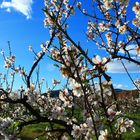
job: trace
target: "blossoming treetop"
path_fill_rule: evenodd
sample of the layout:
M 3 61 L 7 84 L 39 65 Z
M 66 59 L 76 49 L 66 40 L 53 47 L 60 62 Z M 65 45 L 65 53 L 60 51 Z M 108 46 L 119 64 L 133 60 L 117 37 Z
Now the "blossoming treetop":
M 9 56 L 6 56 L 4 52 L 2 52 L 5 64 L 5 68 L 9 71 L 12 77 L 12 82 L 9 83 L 6 75 L 1 74 L 0 103 L 1 114 L 0 123 L 0 128 L 5 133 L 7 128 L 13 125 L 16 131 L 14 131 L 11 137 L 17 136 L 24 126 L 31 124 L 43 122 L 47 122 L 47 129 L 44 131 L 47 139 L 83 139 L 87 140 L 95 138 L 101 140 L 119 140 L 123 139 L 124 134 L 128 131 L 134 132 L 135 130 L 133 121 L 126 117 L 125 105 L 123 99 L 118 99 L 112 83 L 111 78 L 106 72 L 107 68 L 107 64 L 115 59 L 120 59 L 123 64 L 123 60 L 127 60 L 140 66 L 139 56 L 140 50 L 140 35 L 139 31 L 140 23 L 140 3 L 137 2 L 131 7 L 128 0 L 96 0 L 90 1 L 93 9 L 83 9 L 84 2 L 82 3 L 75 0 L 69 2 L 68 0 L 45 0 L 45 6 L 44 10 L 45 16 L 44 25 L 49 30 L 50 36 L 50 40 L 43 44 L 41 44 L 41 52 L 36 53 L 30 45 L 29 50 L 35 54 L 35 61 L 31 67 L 30 71 L 28 73 L 22 66 L 16 67 L 15 63 L 16 59 L 10 50 Z M 32 80 L 34 71 L 36 70 L 39 63 L 46 54 L 49 55 L 51 59 L 55 62 L 58 69 L 67 82 L 63 89 L 60 89 L 59 98 L 54 98 L 50 96 L 51 92 L 49 89 L 46 94 L 42 94 L 42 89 L 45 79 L 40 80 L 38 72 L 37 75 L 37 80 Z M 91 57 L 79 41 L 78 43 L 74 41 L 73 37 L 69 35 L 69 17 L 76 16 L 75 12 L 80 12 L 84 16 L 90 20 L 87 23 L 87 30 L 85 39 L 91 41 L 98 46 L 98 48 L 106 51 L 109 55 L 103 58 L 98 55 Z M 25 83 L 25 85 L 18 89 L 17 93 L 13 92 L 14 81 L 15 77 L 19 74 Z M 139 99 L 131 99 L 130 102 L 136 104 L 133 107 L 128 104 L 129 109 L 134 112 L 138 110 L 139 103 Z M 129 5 L 135 14 L 135 18 L 131 21 L 127 18 L 127 8 Z M 62 83 L 55 79 L 53 80 L 54 87 Z M 131 50 L 135 51 L 135 57 L 131 54 Z M 134 48 L 129 49 L 129 45 L 133 44 Z M 76 111 L 80 111 L 80 116 L 77 115 Z M 136 87 L 139 91 L 139 87 L 135 84 Z M 95 85 L 95 80 L 98 81 Z M 92 48 L 92 49 L 94 53 L 94 48 Z M 127 70 L 125 71 L 129 74 Z

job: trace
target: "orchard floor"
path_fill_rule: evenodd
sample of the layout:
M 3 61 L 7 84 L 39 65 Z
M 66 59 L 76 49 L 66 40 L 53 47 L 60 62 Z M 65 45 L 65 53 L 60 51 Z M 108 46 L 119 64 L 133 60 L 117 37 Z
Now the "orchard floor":
M 42 136 L 45 129 L 47 125 L 47 123 L 39 123 L 41 124 L 36 124 L 27 126 L 22 130 L 21 135 L 21 140 L 34 140 L 37 136 L 39 140 L 45 140 L 45 136 Z M 128 133 L 124 136 L 124 140 L 140 140 L 140 113 L 138 114 L 134 114 L 130 116 L 129 117 L 134 120 L 136 126 L 135 129 L 136 127 L 136 132 L 134 133 L 130 132 Z M 38 137 L 39 136 L 41 137 Z

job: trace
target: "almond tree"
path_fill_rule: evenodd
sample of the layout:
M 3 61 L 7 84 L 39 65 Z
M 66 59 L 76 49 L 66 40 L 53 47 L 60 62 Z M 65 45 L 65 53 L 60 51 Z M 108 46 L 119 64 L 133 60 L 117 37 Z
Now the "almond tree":
M 133 125 L 134 121 L 126 117 L 126 110 L 122 108 L 123 104 L 120 104 L 119 99 L 118 99 L 112 83 L 111 78 L 107 73 L 107 64 L 116 59 L 120 59 L 123 65 L 123 60 L 127 60 L 140 66 L 139 56 L 140 50 L 140 36 L 139 32 L 140 22 L 140 3 L 136 1 L 135 5 L 129 5 L 129 0 L 93 0 L 89 1 L 93 7 L 90 9 L 83 9 L 84 4 L 76 0 L 71 1 L 65 0 L 45 0 L 45 8 L 43 9 L 45 16 L 44 25 L 49 30 L 50 40 L 43 44 L 41 44 L 41 52 L 36 53 L 31 46 L 29 50 L 35 54 L 35 61 L 28 73 L 22 66 L 16 67 L 15 64 L 15 57 L 12 53 L 9 45 L 10 52 L 8 58 L 3 51 L 2 53 L 5 63 L 5 67 L 10 73 L 13 81 L 9 84 L 7 75 L 1 74 L 0 102 L 1 108 L 1 115 L 0 126 L 3 132 L 5 132 L 7 128 L 14 124 L 16 130 L 11 137 L 16 136 L 17 132 L 22 130 L 23 127 L 30 124 L 34 124 L 42 122 L 47 122 L 47 128 L 43 134 L 46 135 L 46 139 L 83 139 L 88 140 L 94 138 L 98 140 L 119 140 L 124 139 L 124 134 L 129 131 L 134 133 L 135 129 Z M 33 74 L 42 59 L 46 54 L 53 60 L 64 78 L 66 79 L 66 85 L 60 90 L 58 98 L 51 97 L 51 90 L 44 94 L 42 92 L 42 86 L 45 80 L 39 80 L 39 69 L 37 73 L 37 80 L 32 81 Z M 85 39 L 96 44 L 99 50 L 103 50 L 109 54 L 105 57 L 102 58 L 98 55 L 91 57 L 88 52 L 80 42 L 81 41 L 76 42 L 73 37 L 69 33 L 69 19 L 76 15 L 76 12 L 80 12 L 84 17 L 89 19 L 87 23 L 87 31 L 85 34 Z M 21 86 L 16 93 L 13 90 L 15 76 L 20 74 L 26 86 Z M 136 17 L 131 22 L 129 19 L 127 13 L 127 7 L 131 7 Z M 53 80 L 54 87 L 60 84 L 62 82 L 55 79 Z M 139 100 L 136 100 L 136 104 L 139 104 Z M 133 56 L 132 52 L 137 52 Z M 129 74 L 127 70 L 125 71 Z M 80 115 L 77 114 L 78 111 Z

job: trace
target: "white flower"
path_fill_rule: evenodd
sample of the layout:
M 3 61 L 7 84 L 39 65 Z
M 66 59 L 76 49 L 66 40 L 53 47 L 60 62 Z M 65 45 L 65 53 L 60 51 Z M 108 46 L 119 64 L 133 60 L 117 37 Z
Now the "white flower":
M 94 59 L 93 57 L 92 61 L 94 62 L 94 64 L 100 65 L 104 64 L 109 60 L 105 57 L 101 59 L 102 58 L 98 55 L 96 55 Z
M 82 3 L 81 2 L 77 2 L 77 5 L 75 5 L 79 8 L 83 7 L 82 6 Z
M 28 49 L 31 53 L 33 50 L 32 46 L 29 46 Z
M 128 26 L 124 25 L 119 27 L 119 31 L 121 34 L 125 34 L 127 31 L 127 27 Z
M 103 32 L 107 30 L 109 30 L 109 24 L 107 24 L 103 22 L 101 23 L 99 23 L 98 27 L 99 31 Z
M 136 16 L 136 17 L 137 18 L 133 19 L 132 24 L 139 28 L 140 28 L 140 16 Z
M 106 38 L 108 42 L 112 41 L 112 39 L 111 32 L 107 32 L 109 33 L 105 34 Z
M 107 0 L 105 0 L 104 4 L 104 8 L 107 10 L 112 9 L 110 8 L 114 8 L 113 7 L 112 3 Z
M 87 133 L 88 129 L 88 127 L 86 123 L 82 123 L 84 124 L 80 124 L 80 127 L 83 135 L 84 134 L 85 135 Z
M 16 57 L 15 56 L 11 56 L 6 58 L 4 67 L 7 69 L 11 68 L 15 61 Z
M 36 88 L 34 83 L 31 83 L 30 86 L 31 87 L 27 89 L 27 93 L 31 93 L 29 92 L 33 93 L 35 91 L 35 87 Z
M 10 126 L 13 120 L 10 118 L 9 117 L 2 119 L 1 117 L 0 120 L 0 128 L 3 129 L 4 129 Z
M 84 9 L 83 8 L 83 13 L 86 14 L 88 12 Z
M 10 93 L 9 97 L 13 100 L 17 100 L 19 98 L 19 94 L 15 92 L 16 93 Z
M 69 95 L 69 93 L 67 89 L 66 89 L 62 91 L 60 91 L 59 95 L 59 99 L 65 103 L 63 104 L 65 108 L 67 105 L 68 107 L 72 107 L 72 105 L 73 97 Z
M 118 45 L 120 48 L 123 47 L 124 43 L 121 41 L 119 41 Z
M 74 124 L 73 127 L 72 133 L 70 134 L 72 134 L 74 138 L 79 138 L 81 135 L 81 130 L 80 126 L 78 126 Z
M 61 59 L 61 55 L 59 51 L 60 50 L 54 49 L 56 48 L 51 48 L 50 51 L 52 58 L 57 60 L 60 61 Z
M 120 132 L 120 133 L 124 133 L 128 130 L 126 129 L 131 129 L 134 133 L 135 130 L 133 126 L 134 121 L 133 123 L 133 121 L 126 118 L 127 119 L 122 118 L 118 118 L 117 120 L 117 124 L 116 125 Z
M 66 113 L 64 111 L 66 110 L 62 107 L 58 106 L 54 106 L 52 109 L 52 116 L 50 117 L 55 118 L 60 117 L 64 115 Z
M 105 131 L 101 130 L 100 132 L 100 136 L 99 136 L 98 140 L 109 140 L 108 136 L 108 132 L 106 128 Z
M 41 57 L 42 53 L 41 51 L 37 53 L 37 56 L 38 58 Z
M 136 15 L 140 15 L 140 3 L 138 2 L 136 2 L 132 9 L 134 11 Z
M 69 74 L 70 74 L 65 65 L 62 65 L 60 68 L 60 70 L 62 74 L 62 75 L 64 78 L 69 76 Z
M 25 70 L 24 69 L 20 69 L 19 72 L 20 72 L 20 76 L 24 76 L 25 74 Z
M 69 140 L 69 138 L 65 135 L 63 135 L 61 139 L 62 140 Z
M 115 111 L 111 108 L 108 108 L 107 112 L 109 116 L 109 120 L 115 119 L 114 118 L 114 117 L 122 113 L 120 112 L 122 111 L 118 112 L 120 111 Z
M 119 20 L 117 20 L 115 24 L 115 25 L 118 29 L 121 25 Z
M 70 86 L 72 87 L 74 96 L 75 96 L 79 97 L 83 95 L 83 91 L 81 86 L 79 82 L 78 84 L 74 79 L 70 79 Z
M 93 122 L 91 117 L 88 117 L 86 120 L 87 125 L 89 128 L 93 128 Z

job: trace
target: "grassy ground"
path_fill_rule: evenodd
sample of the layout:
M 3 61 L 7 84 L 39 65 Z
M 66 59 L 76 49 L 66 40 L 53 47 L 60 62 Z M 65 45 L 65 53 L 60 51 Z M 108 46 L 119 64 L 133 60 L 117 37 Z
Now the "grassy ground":
M 47 125 L 46 123 L 39 123 L 41 124 L 36 124 L 27 126 L 24 128 L 23 129 L 21 133 L 21 140 L 33 140 L 37 137 L 43 134 L 44 131 Z M 45 139 L 43 136 L 38 139 L 40 140 L 45 140 Z
M 130 115 L 130 119 L 134 120 L 135 126 L 135 128 L 136 132 L 134 133 L 128 133 L 126 134 L 124 139 L 127 140 L 140 140 L 140 112 L 139 114 L 135 114 L 131 115 L 133 114 Z
M 33 140 L 38 136 L 42 135 L 45 129 L 48 124 L 46 123 L 39 123 L 41 124 L 37 124 L 26 126 L 22 131 L 21 136 L 21 140 Z M 134 114 L 130 116 L 127 116 L 131 118 L 129 119 L 133 119 L 135 122 L 136 127 L 134 128 L 136 128 L 136 132 L 134 133 L 129 132 L 126 134 L 125 134 L 123 138 L 125 139 L 123 140 L 140 140 L 140 114 Z M 38 140 L 45 140 L 45 137 L 43 136 L 38 138 L 40 139 Z

